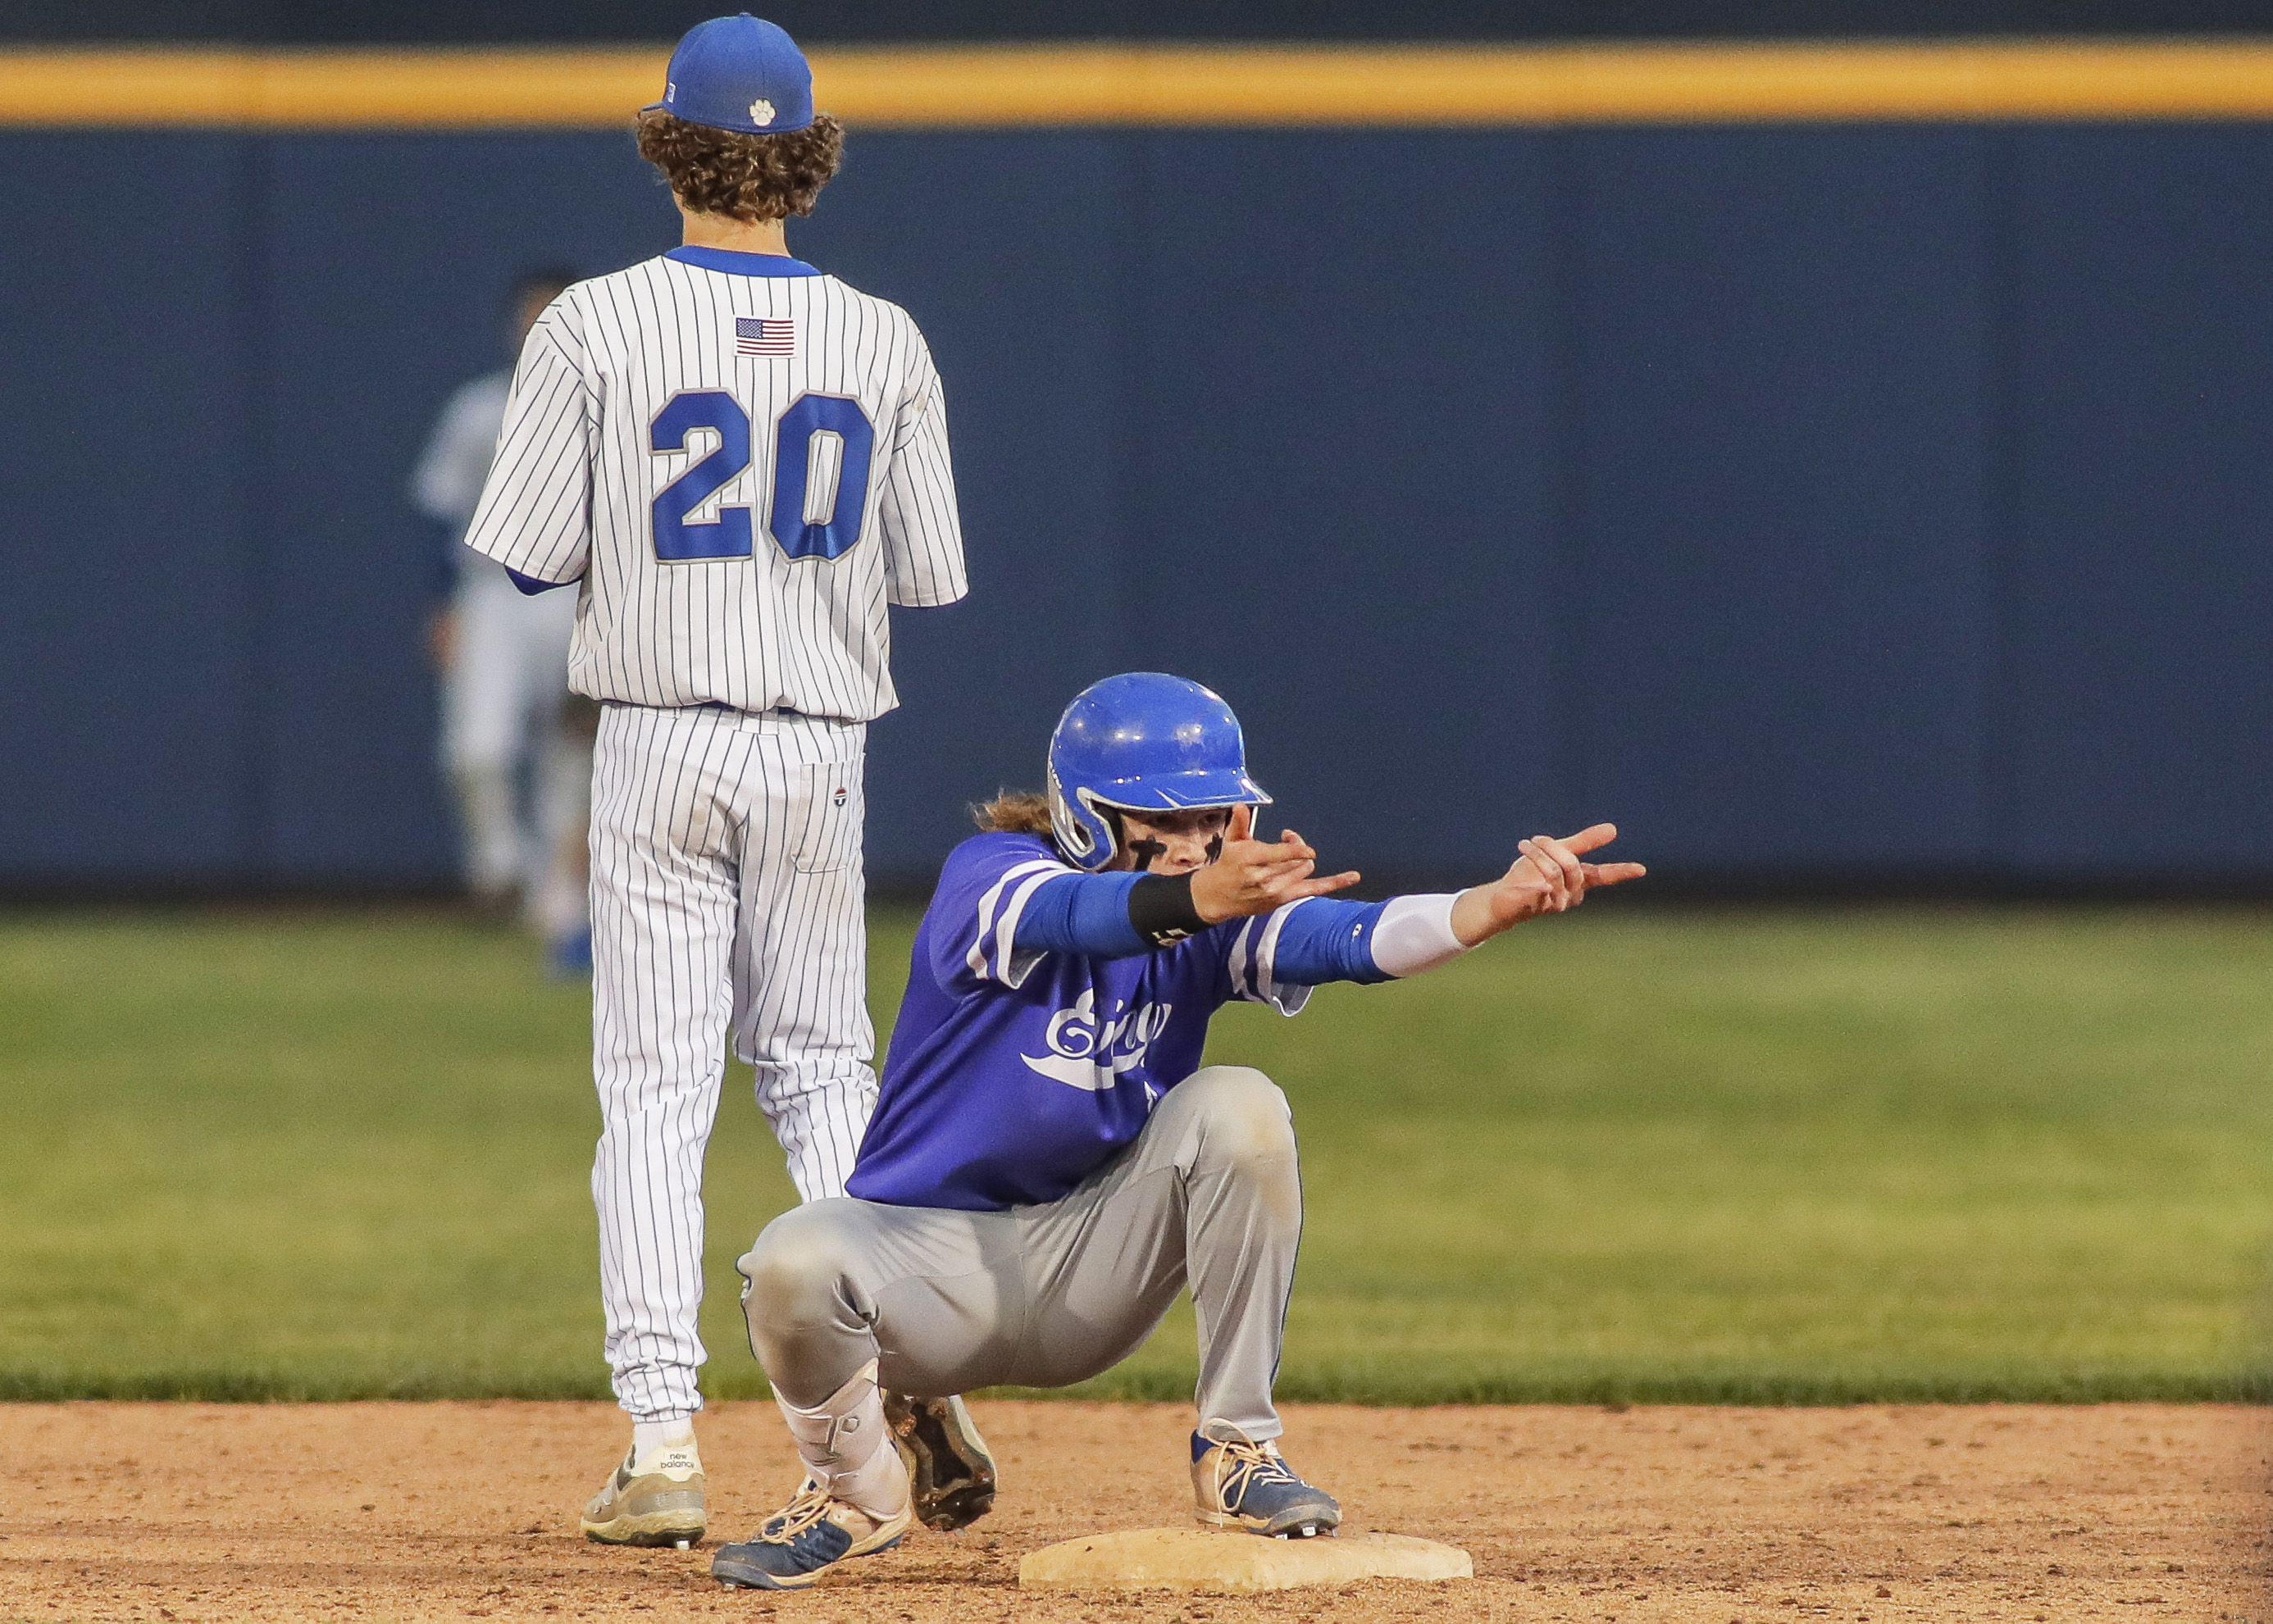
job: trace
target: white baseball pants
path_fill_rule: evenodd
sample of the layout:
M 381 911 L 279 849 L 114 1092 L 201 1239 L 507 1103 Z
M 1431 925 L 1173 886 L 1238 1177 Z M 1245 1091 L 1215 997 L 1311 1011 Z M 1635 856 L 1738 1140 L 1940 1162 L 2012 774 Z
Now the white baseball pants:
M 532 596 L 519 592 L 501 569 L 485 562 L 466 570 L 452 604 L 455 623 L 455 651 L 442 688 L 442 755 L 460 793 L 468 878 L 479 892 L 536 889 L 548 872 L 557 836 L 581 808 L 581 788 L 566 800 L 574 771 L 557 768 L 551 759 L 563 750 L 557 726 L 567 690 L 566 671 L 578 594 L 568 589 Z M 514 781 L 524 762 L 538 764 L 535 813 L 525 819 L 519 810 Z
M 705 1231 L 701 1187 L 704 1150 L 718 1105 L 726 1044 L 755 1068 L 755 1094 L 785 1152 L 791 1178 L 805 1201 L 842 1194 L 876 1098 L 873 1028 L 867 1014 L 862 850 L 865 725 L 714 708 L 660 709 L 611 704 L 604 707 L 596 751 L 591 835 L 595 1073 L 604 1125 L 594 1165 L 608 1355 L 619 1403 L 639 1421 L 676 1420 L 701 1409 L 696 1371 L 707 1357 L 698 1333 Z

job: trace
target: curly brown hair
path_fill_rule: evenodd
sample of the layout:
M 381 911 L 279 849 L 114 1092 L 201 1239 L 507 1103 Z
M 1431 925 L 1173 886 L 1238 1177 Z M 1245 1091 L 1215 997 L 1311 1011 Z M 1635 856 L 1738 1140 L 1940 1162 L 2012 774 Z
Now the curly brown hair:
M 753 221 L 809 215 L 819 193 L 842 164 L 844 128 L 827 113 L 816 113 L 808 129 L 778 134 L 750 134 L 690 123 L 663 109 L 648 109 L 640 115 L 635 140 L 641 155 L 660 170 L 676 198 L 688 210 Z
M 1035 791 L 1004 790 L 990 801 L 970 808 L 974 820 L 981 832 L 1019 833 L 1051 837 L 1053 827 L 1049 803 L 1046 796 Z

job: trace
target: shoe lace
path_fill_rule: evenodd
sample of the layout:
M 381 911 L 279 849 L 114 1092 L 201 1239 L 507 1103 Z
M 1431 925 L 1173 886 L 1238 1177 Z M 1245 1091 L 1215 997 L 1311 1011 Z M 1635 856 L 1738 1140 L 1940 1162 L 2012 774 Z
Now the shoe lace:
M 828 1492 L 814 1480 L 808 1478 L 790 1503 L 764 1523 L 759 1538 L 769 1543 L 789 1544 L 821 1520 L 832 1502 Z
M 1219 1503 L 1228 1507 L 1240 1503 L 1250 1488 L 1272 1484 L 1299 1485 L 1301 1480 L 1275 1452 L 1241 1433 L 1230 1439 L 1209 1439 L 1221 1449 L 1215 1470 Z

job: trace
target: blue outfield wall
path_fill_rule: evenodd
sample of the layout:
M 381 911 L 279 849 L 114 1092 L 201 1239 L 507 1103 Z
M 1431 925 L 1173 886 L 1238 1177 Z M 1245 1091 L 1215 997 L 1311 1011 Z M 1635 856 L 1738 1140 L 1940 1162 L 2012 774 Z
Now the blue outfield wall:
M 1003 783 L 1034 784 L 1049 722 L 1085 680 L 1134 665 L 1189 671 L 1232 698 L 1285 815 L 1339 859 L 1392 872 L 1488 871 L 1532 829 L 1614 817 L 1661 872 L 1710 882 L 1850 876 L 2183 881 L 2273 873 L 2273 128 L 1903 125 L 1380 132 L 1066 131 L 861 135 L 797 250 L 916 313 L 947 378 L 975 586 L 968 603 L 897 618 L 903 709 L 873 731 L 870 861 L 881 878 L 917 881 L 959 832 L 963 805 Z M 426 543 L 401 490 L 432 413 L 456 381 L 501 362 L 500 289 L 526 264 L 563 258 L 596 273 L 668 246 L 676 220 L 626 138 L 610 135 L 0 135 L 0 342 L 11 385 L 0 401 L 0 883 L 424 884 L 454 864 L 422 640 Z

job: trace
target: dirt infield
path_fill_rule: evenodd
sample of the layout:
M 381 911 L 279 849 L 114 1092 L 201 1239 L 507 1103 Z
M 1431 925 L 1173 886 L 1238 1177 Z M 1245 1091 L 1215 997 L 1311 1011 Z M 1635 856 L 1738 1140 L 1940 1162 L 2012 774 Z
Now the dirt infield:
M 2271 1414 L 2226 1407 L 1875 1407 L 1780 1411 L 1692 1408 L 1295 1409 L 1287 1413 L 1289 1458 L 1341 1497 L 1352 1527 L 1422 1534 L 1469 1548 L 1478 1577 L 1444 1586 L 1384 1582 L 1256 1598 L 1036 1596 L 1015 1588 L 1018 1556 L 1086 1530 L 1175 1523 L 1189 1515 L 1181 1408 L 998 1403 L 976 1406 L 1001 1460 L 1006 1491 L 995 1514 L 962 1536 L 917 1535 L 897 1552 L 856 1562 L 818 1590 L 791 1596 L 723 1591 L 707 1577 L 708 1554 L 603 1550 L 577 1537 L 574 1512 L 621 1445 L 621 1417 L 600 1404 L 0 1405 L 0 1448 L 10 1487 L 0 1526 L 0 1620 L 585 1619 L 919 1621 L 1464 1619 L 1645 1624 L 1645 1620 L 2264 1620 Z M 741 1538 L 794 1486 L 792 1460 L 770 1404 L 718 1405 L 703 1423 L 715 1534 Z

